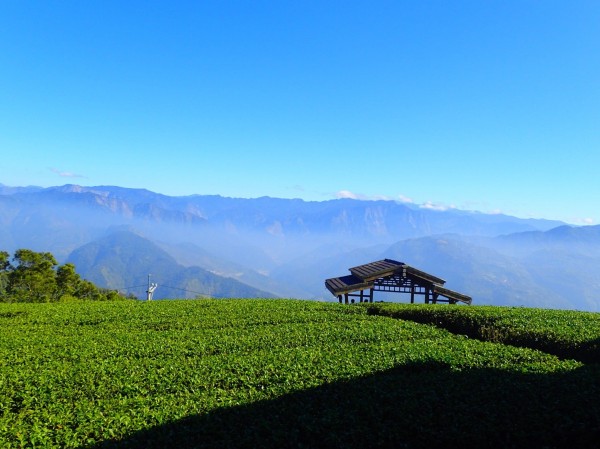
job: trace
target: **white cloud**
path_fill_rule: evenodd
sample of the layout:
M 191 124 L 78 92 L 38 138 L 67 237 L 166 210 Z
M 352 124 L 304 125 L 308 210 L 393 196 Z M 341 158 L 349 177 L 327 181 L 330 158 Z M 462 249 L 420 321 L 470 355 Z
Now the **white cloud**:
M 66 171 L 64 171 L 54 168 L 50 168 L 49 170 L 61 177 L 70 178 L 85 178 L 85 176 Z
M 393 199 L 388 196 L 384 195 L 374 195 L 370 197 L 370 199 L 375 200 L 390 201 Z
M 596 221 L 592 218 L 586 217 L 588 218 L 578 218 L 573 221 L 575 223 L 585 225 L 593 225 L 595 222 Z
M 364 195 L 366 194 L 352 192 L 348 190 L 341 190 L 335 193 L 335 197 L 339 199 L 345 198 L 348 199 L 362 200 L 373 201 L 382 200 L 386 201 L 393 200 L 389 196 L 383 195 Z
M 413 199 L 408 197 L 401 194 L 399 194 L 398 197 L 398 201 L 402 203 L 408 203 L 412 204 L 414 203 Z
M 344 198 L 349 199 L 359 199 L 358 195 L 350 191 L 346 190 L 341 190 L 335 193 L 336 198 L 340 199 Z
M 440 211 L 445 211 L 449 209 L 453 209 L 456 207 L 452 206 L 448 206 L 440 203 L 434 203 L 430 201 L 427 201 L 419 206 L 420 208 L 425 209 Z

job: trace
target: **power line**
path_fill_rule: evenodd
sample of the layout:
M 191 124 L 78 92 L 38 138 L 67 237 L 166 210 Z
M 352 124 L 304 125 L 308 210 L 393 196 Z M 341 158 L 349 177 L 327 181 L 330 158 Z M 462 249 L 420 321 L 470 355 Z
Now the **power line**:
M 163 287 L 183 291 L 189 293 L 193 293 L 199 295 L 200 295 L 211 296 L 206 293 L 194 291 L 182 288 L 175 287 L 164 285 L 160 285 Z
M 183 288 L 170 286 L 168 285 L 160 284 L 161 287 L 170 289 L 177 290 L 197 295 L 208 296 L 212 296 L 204 292 L 200 292 L 187 289 Z M 131 290 L 141 288 L 148 288 L 148 284 L 141 284 L 139 285 L 131 286 L 117 289 L 121 291 L 126 290 Z
M 164 288 L 167 288 L 182 291 L 199 295 L 210 296 L 209 294 L 203 292 L 199 292 L 186 289 L 182 288 L 169 286 L 167 285 L 161 284 L 160 286 Z M 140 285 L 122 288 L 117 289 L 119 290 L 130 290 L 140 288 L 147 288 L 146 284 L 142 285 Z
M 128 290 L 138 288 L 146 287 L 146 285 L 144 284 L 142 285 L 133 286 L 129 287 L 121 288 L 118 290 Z

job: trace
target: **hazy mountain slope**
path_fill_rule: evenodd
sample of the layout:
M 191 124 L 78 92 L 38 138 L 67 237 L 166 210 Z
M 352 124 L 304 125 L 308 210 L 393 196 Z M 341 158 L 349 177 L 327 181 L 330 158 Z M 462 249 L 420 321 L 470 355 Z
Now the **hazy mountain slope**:
M 219 276 L 232 278 L 258 289 L 270 292 L 280 297 L 303 297 L 298 290 L 293 288 L 286 282 L 279 282 L 271 276 L 259 273 L 249 266 L 224 258 L 222 254 L 218 255 L 208 251 L 194 244 L 184 243 L 173 245 L 169 245 L 159 242 L 158 245 L 173 257 L 180 264 L 187 267 L 196 266 Z
M 475 304 L 524 305 L 543 307 L 569 308 L 569 301 L 550 289 L 542 286 L 526 266 L 517 259 L 501 254 L 492 249 L 470 243 L 467 238 L 452 235 L 403 240 L 390 246 L 379 245 L 367 248 L 356 248 L 338 252 L 333 251 L 319 253 L 285 265 L 272 274 L 279 279 L 287 279 L 299 288 L 304 286 L 305 296 L 314 298 L 335 299 L 323 286 L 325 278 L 347 275 L 351 267 L 386 258 L 398 260 L 442 278 L 446 280 L 446 287 L 472 296 Z M 404 295 L 393 295 L 376 293 L 376 299 L 407 302 L 408 298 Z
M 272 294 L 251 287 L 233 279 L 224 278 L 197 267 L 184 267 L 176 263 L 174 259 L 153 243 L 131 232 L 119 231 L 84 245 L 71 253 L 67 261 L 75 264 L 79 273 L 85 278 L 100 286 L 115 289 L 124 289 L 142 298 L 145 294 L 148 274 L 152 274 L 151 281 L 160 284 L 155 293 L 155 298 L 176 297 L 194 297 L 198 295 L 208 295 L 216 297 L 272 297 Z
M 594 257 L 578 254 L 571 251 L 541 250 L 530 254 L 523 259 L 534 279 L 540 284 L 562 296 L 569 299 L 569 307 L 584 310 L 600 312 L 600 257 Z
M 446 236 L 426 237 L 398 242 L 383 252 L 382 256 L 402 261 L 446 280 L 446 287 L 472 296 L 476 304 L 486 304 L 520 306 L 567 308 L 571 305 L 569 300 L 545 285 L 530 272 L 528 265 L 515 258 L 504 255 L 492 249 L 471 243 L 464 237 L 447 235 Z
M 527 232 L 498 237 L 489 240 L 486 244 L 507 255 L 520 259 L 526 266 L 536 281 L 564 297 L 569 299 L 572 307 L 584 310 L 600 311 L 600 226 L 587 226 L 583 227 L 561 226 L 545 232 Z
M 329 244 L 321 247 L 311 252 L 280 266 L 271 273 L 271 277 L 295 289 L 301 297 L 311 299 L 321 299 L 332 300 L 333 296 L 324 286 L 325 279 L 348 274 L 347 269 L 354 266 L 377 260 L 387 245 L 378 245 L 365 248 L 348 245 Z
M 493 304 L 522 305 L 600 311 L 600 226 L 575 227 L 571 226 L 562 226 L 546 231 L 525 232 L 490 238 L 460 236 L 454 235 L 423 238 L 399 242 L 383 254 L 387 257 L 396 258 L 436 274 L 448 281 L 448 287 L 470 294 L 481 302 Z
M 401 241 L 387 247 L 378 246 L 366 248 L 326 249 L 284 265 L 272 273 L 279 280 L 286 279 L 296 287 L 303 287 L 305 297 L 333 299 L 323 286 L 325 278 L 347 275 L 350 267 L 385 258 L 395 259 L 416 267 L 446 280 L 446 287 L 472 296 L 475 304 L 486 304 L 556 308 L 572 308 L 584 310 L 600 310 L 598 270 L 600 259 L 569 253 L 558 254 L 540 250 L 525 257 L 504 254 L 491 246 L 498 245 L 491 239 L 473 239 L 465 236 L 449 235 L 439 235 Z M 384 300 L 407 301 L 403 295 L 385 295 Z M 381 299 L 383 294 L 376 295 Z
M 600 225 L 578 227 L 563 225 L 544 232 L 542 231 L 532 231 L 512 234 L 498 237 L 489 242 L 490 245 L 507 254 L 523 256 L 537 251 L 544 250 L 552 251 L 554 250 L 580 254 L 595 257 L 600 257 Z
M 13 222 L 19 211 L 19 203 L 9 196 L 0 195 L 0 241 L 3 245 L 0 249 L 12 253 L 18 248 L 14 240 L 13 229 Z

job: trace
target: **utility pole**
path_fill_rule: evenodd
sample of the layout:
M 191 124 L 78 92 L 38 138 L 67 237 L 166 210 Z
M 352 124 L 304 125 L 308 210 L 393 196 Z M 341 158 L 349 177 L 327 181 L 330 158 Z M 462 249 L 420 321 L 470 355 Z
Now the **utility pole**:
M 146 292 L 147 294 L 147 299 L 148 301 L 152 300 L 154 291 L 155 291 L 158 286 L 159 285 L 155 283 L 151 283 L 150 278 L 151 278 L 151 274 L 148 274 L 148 288 Z

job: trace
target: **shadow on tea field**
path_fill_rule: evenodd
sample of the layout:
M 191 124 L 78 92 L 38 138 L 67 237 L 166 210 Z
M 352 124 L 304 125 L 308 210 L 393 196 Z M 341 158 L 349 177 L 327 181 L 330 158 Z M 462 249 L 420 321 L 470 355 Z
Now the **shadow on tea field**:
M 405 448 L 459 447 L 464 448 L 498 447 L 509 448 L 580 448 L 595 447 L 600 437 L 600 365 L 590 365 L 571 371 L 554 374 L 529 374 L 490 369 L 453 370 L 441 362 L 406 365 L 350 381 L 334 383 L 247 405 L 220 409 L 135 433 L 120 441 L 106 441 L 90 448 L 309 448 L 324 447 L 349 449 L 370 447 Z

